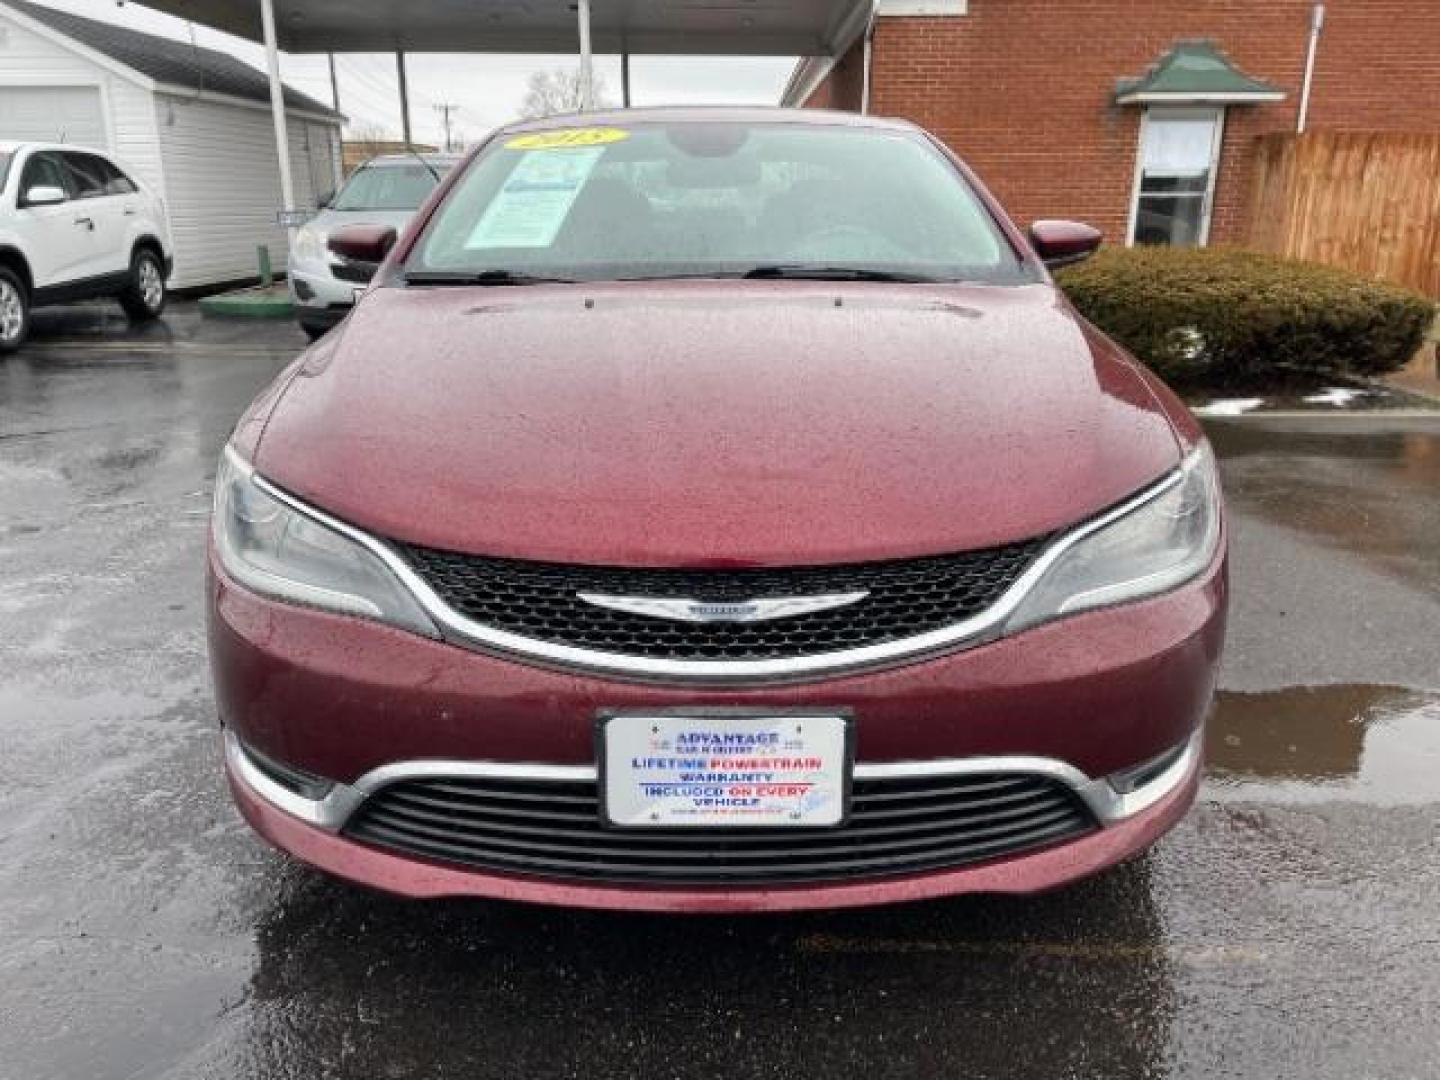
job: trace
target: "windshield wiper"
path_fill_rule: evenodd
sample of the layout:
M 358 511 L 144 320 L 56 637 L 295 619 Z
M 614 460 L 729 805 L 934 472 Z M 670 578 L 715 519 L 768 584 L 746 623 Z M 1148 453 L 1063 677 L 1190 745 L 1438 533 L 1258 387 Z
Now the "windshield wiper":
M 435 271 L 417 271 L 406 273 L 404 280 L 407 285 L 505 286 L 516 286 L 557 283 L 574 283 L 572 279 L 533 275 L 497 269 L 475 272 Z
M 934 283 L 941 279 L 919 274 L 875 269 L 795 263 L 757 265 L 741 275 L 745 279 L 777 279 L 922 283 Z

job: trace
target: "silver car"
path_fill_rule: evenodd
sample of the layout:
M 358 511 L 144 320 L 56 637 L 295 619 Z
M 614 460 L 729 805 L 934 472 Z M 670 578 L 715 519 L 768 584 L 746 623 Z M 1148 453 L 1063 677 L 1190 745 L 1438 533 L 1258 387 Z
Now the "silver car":
M 389 225 L 401 231 L 448 170 L 462 158 L 456 154 L 399 154 L 375 157 L 355 170 L 334 198 L 295 234 L 288 262 L 289 289 L 299 323 L 313 341 L 346 316 L 359 292 L 368 282 L 375 268 L 371 264 L 350 263 L 326 249 L 328 235 L 341 226 L 355 224 Z

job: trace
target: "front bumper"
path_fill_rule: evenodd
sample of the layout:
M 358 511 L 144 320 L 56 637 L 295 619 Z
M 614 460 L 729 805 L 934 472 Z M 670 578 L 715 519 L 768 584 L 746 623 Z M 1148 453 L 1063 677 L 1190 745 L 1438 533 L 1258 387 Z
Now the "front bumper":
M 295 311 L 297 322 L 303 327 L 310 330 L 327 331 L 337 325 L 350 313 L 353 305 L 347 304 L 319 307 L 296 304 Z
M 490 896 L 599 907 L 728 911 L 857 905 L 972 891 L 1031 892 L 1087 875 L 1147 846 L 1179 819 L 1194 796 L 1199 734 L 1211 695 L 1223 637 L 1226 587 L 1223 557 L 1202 577 L 1163 597 L 1064 619 L 979 647 L 880 671 L 791 685 L 731 689 L 661 686 L 544 669 L 350 618 L 279 604 L 256 596 L 230 582 L 211 556 L 210 637 L 219 708 L 227 739 L 227 766 L 238 805 L 258 832 L 309 863 L 362 883 L 409 896 Z M 369 846 L 338 831 L 377 783 L 416 762 L 537 763 L 580 771 L 595 768 L 594 719 L 598 710 L 717 706 L 851 708 L 856 718 L 858 768 L 879 763 L 990 758 L 1044 760 L 1062 769 L 1096 815 L 1099 828 L 1055 845 L 965 866 L 852 881 L 707 887 L 581 882 L 461 867 Z M 266 757 L 337 783 L 324 807 L 287 800 L 245 768 L 241 743 Z M 1103 799 L 1103 778 L 1186 743 L 1192 752 L 1127 803 Z
M 326 330 L 341 321 L 354 305 L 356 290 L 362 286 L 337 279 L 327 266 L 305 263 L 292 263 L 287 270 L 288 289 L 299 322 L 308 327 Z
M 1070 842 L 1014 857 L 945 870 L 845 882 L 739 888 L 657 887 L 629 884 L 593 884 L 486 872 L 396 855 L 350 840 L 282 809 L 259 792 L 265 781 L 247 762 L 234 737 L 226 737 L 226 770 L 233 797 L 247 822 L 273 845 L 316 868 L 357 883 L 409 898 L 475 897 L 601 909 L 679 913 L 724 913 L 769 912 L 868 906 L 976 892 L 1028 894 L 1055 888 L 1114 865 L 1150 846 L 1181 819 L 1195 799 L 1201 760 L 1199 731 L 1176 772 L 1154 784 L 1165 788 L 1142 810 Z

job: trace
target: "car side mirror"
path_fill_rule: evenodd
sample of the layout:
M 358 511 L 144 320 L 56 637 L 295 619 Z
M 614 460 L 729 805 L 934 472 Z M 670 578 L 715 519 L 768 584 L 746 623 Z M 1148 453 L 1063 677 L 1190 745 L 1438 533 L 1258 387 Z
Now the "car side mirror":
M 389 226 L 356 224 L 342 227 L 329 234 L 327 246 L 330 251 L 352 261 L 375 263 L 382 263 L 397 241 L 397 231 Z
M 1101 245 L 1103 238 L 1101 231 L 1083 223 L 1063 220 L 1038 220 L 1031 225 L 1029 233 L 1031 244 L 1048 268 L 1054 269 L 1080 262 L 1092 255 Z
M 25 192 L 21 205 L 25 207 L 55 205 L 66 201 L 67 197 L 65 192 L 61 187 L 46 185 L 34 185 Z

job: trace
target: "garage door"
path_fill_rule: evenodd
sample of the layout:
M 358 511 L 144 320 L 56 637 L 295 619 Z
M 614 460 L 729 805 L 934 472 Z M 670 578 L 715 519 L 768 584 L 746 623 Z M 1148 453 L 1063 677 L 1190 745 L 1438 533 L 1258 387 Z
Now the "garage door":
M 107 143 L 98 87 L 65 86 L 61 87 L 0 87 L 0 140 L 61 142 L 106 148 Z

